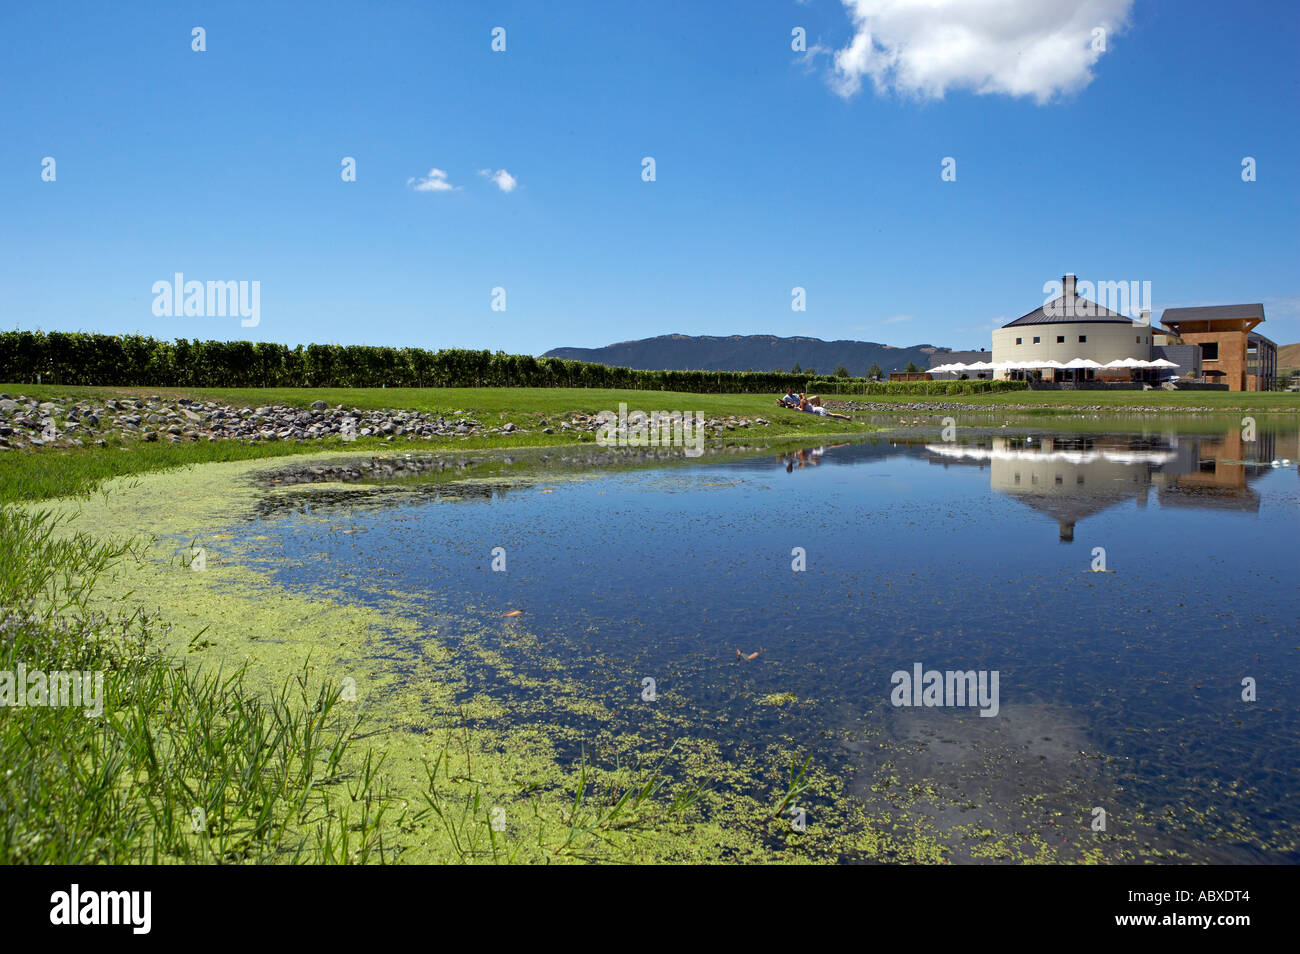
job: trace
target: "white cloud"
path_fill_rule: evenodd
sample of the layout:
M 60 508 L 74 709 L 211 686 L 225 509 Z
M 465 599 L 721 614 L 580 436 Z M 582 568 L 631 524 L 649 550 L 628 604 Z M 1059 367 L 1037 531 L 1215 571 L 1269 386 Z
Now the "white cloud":
M 508 193 L 514 191 L 517 185 L 517 179 L 505 170 L 501 169 L 494 172 L 490 169 L 479 170 L 479 174 L 488 178 L 502 191 Z
M 409 178 L 406 183 L 416 191 L 429 192 L 451 191 L 457 188 L 448 181 L 446 172 L 440 169 L 432 168 L 426 176 L 418 178 Z
M 906 314 L 899 314 L 886 319 L 881 324 L 893 324 L 912 321 L 914 316 Z
M 869 77 L 878 92 L 893 91 L 925 98 L 942 98 L 949 89 L 969 89 L 976 93 L 1031 97 L 1041 103 L 1080 90 L 1093 80 L 1092 68 L 1101 56 L 1097 29 L 1106 46 L 1126 24 L 1133 0 L 844 0 L 856 32 L 850 44 L 835 52 L 831 86 L 848 99 L 860 90 L 864 77 Z

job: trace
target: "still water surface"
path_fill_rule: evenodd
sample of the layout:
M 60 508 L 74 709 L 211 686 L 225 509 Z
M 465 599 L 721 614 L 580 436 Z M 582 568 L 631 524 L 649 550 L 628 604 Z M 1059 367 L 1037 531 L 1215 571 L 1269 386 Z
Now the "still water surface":
M 448 604 L 491 629 L 526 625 L 546 657 L 518 659 L 518 666 L 561 675 L 620 714 L 612 729 L 667 737 L 681 728 L 738 750 L 778 738 L 843 773 L 853 798 L 873 799 L 882 774 L 934 791 L 928 818 L 943 831 L 962 822 L 1029 825 L 1063 851 L 1086 838 L 1098 806 L 1112 825 L 1142 828 L 1138 841 L 1192 860 L 1300 862 L 1300 716 L 1300 594 L 1297 565 L 1300 494 L 1295 427 L 1244 443 L 1236 430 L 1213 434 L 1065 432 L 1029 428 L 961 430 L 953 441 L 928 428 L 856 443 L 626 469 L 572 468 L 519 456 L 486 478 L 421 487 L 418 481 L 369 496 L 296 496 L 293 507 L 267 505 L 255 559 L 281 583 L 299 588 L 326 583 L 354 599 L 383 605 L 389 588 L 427 597 L 428 627 L 454 648 L 457 632 Z M 997 715 L 981 718 L 977 708 L 895 706 L 893 676 L 922 669 L 998 672 Z M 502 684 L 484 667 L 472 673 L 469 687 L 510 698 L 527 690 Z M 653 678 L 664 721 L 648 719 L 643 679 Z M 491 571 L 494 547 L 505 549 L 507 572 Z M 1243 680 L 1254 680 L 1257 701 L 1243 700 Z M 798 701 L 781 707 L 758 703 L 776 695 Z

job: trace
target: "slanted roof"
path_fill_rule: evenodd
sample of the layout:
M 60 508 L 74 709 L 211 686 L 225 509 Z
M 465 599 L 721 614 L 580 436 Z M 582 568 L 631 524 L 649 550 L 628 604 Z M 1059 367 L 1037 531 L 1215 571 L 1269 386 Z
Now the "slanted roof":
M 1008 323 L 1003 328 L 1030 325 L 1087 322 L 1099 322 L 1136 324 L 1133 320 L 1121 314 L 1114 312 L 1091 300 L 1074 295 L 1063 295 L 1015 320 Z
M 1253 319 L 1260 322 L 1265 320 L 1264 312 L 1262 303 L 1240 304 L 1176 308 L 1165 309 L 1160 322 L 1168 326 L 1170 322 L 1232 320 L 1241 319 Z

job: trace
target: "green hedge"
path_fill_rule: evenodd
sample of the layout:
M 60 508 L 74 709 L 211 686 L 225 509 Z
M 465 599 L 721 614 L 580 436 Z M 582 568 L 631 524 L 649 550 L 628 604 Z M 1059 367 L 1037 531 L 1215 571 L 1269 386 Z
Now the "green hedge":
M 791 373 L 629 369 L 569 360 L 460 349 L 439 350 L 314 344 L 292 348 L 278 343 L 228 342 L 178 339 L 173 342 L 137 335 L 114 336 L 88 333 L 0 331 L 0 381 L 15 383 L 45 383 L 66 385 L 210 387 L 574 387 L 681 391 L 695 393 L 754 393 L 799 390 L 849 395 L 972 394 L 1025 389 L 1025 382 L 976 380 L 919 382 L 875 382 L 860 378 L 830 378 Z
M 0 333 L 0 382 L 43 383 L 64 385 L 210 387 L 578 387 L 683 391 L 695 393 L 751 393 L 783 391 L 787 386 L 805 390 L 809 375 L 767 372 L 677 371 L 636 370 L 568 360 L 459 349 L 438 350 L 316 344 L 293 347 L 270 343 L 204 341 L 179 339 L 173 342 L 136 335 L 14 331 Z
M 922 395 L 995 393 L 1028 389 L 1025 381 L 994 380 L 969 380 L 878 382 L 861 379 L 817 378 L 808 381 L 807 389 L 814 392 L 848 395 Z

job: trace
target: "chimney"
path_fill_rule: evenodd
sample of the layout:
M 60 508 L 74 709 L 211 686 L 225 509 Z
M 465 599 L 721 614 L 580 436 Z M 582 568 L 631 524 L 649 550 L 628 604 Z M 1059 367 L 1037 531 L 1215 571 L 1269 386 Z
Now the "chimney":
M 1070 273 L 1063 276 L 1062 282 L 1063 294 L 1065 298 L 1069 299 L 1076 296 L 1076 276 Z

